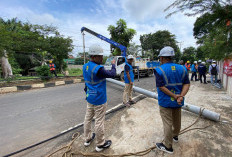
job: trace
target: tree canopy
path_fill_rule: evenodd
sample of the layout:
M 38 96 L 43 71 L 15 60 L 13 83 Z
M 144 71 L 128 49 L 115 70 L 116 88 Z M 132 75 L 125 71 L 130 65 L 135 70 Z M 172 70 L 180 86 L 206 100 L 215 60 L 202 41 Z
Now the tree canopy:
M 111 38 L 109 38 L 118 43 L 119 43 L 124 46 L 128 47 L 131 40 L 133 39 L 134 35 L 136 35 L 136 31 L 134 29 L 128 28 L 127 27 L 126 21 L 122 19 L 119 19 L 116 24 L 116 26 L 110 25 L 109 25 L 107 30 L 110 32 Z M 121 50 L 112 45 L 111 46 L 111 50 L 113 53 L 113 55 L 121 55 Z
M 154 59 L 158 59 L 158 55 L 160 50 L 164 47 L 166 46 L 170 46 L 174 48 L 177 57 L 176 60 L 179 61 L 180 53 L 179 49 L 177 45 L 177 41 L 175 39 L 175 35 L 171 34 L 169 31 L 165 30 L 161 31 L 161 30 L 154 33 L 146 34 L 140 36 L 140 40 L 142 49 L 148 53 L 148 54 L 152 55 L 151 58 Z
M 27 73 L 28 69 L 44 64 L 45 61 L 49 59 L 53 59 L 56 63 L 60 71 L 64 67 L 63 59 L 68 58 L 68 53 L 73 50 L 72 40 L 68 36 L 68 39 L 60 35 L 56 28 L 52 26 L 42 25 L 35 25 L 25 22 L 20 21 L 16 18 L 5 20 L 1 18 L 0 19 L 0 58 L 3 54 L 3 51 L 6 50 L 11 64 L 15 64 L 12 61 L 16 62 L 22 70 L 24 75 Z
M 219 60 L 224 58 L 231 54 L 232 50 L 232 40 L 231 36 L 232 24 L 232 6 L 230 0 L 177 0 L 168 6 L 165 10 L 166 11 L 173 9 L 166 17 L 169 17 L 174 14 L 178 12 L 184 12 L 184 14 L 188 16 L 201 15 L 197 19 L 194 24 L 194 36 L 197 40 L 197 43 L 200 44 L 199 50 L 205 53 L 205 55 L 213 59 Z

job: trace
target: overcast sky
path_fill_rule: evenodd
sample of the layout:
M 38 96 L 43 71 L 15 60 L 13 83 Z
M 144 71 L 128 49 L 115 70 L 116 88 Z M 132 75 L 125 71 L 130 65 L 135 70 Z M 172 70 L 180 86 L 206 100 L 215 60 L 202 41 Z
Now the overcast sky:
M 82 45 L 83 45 L 80 29 L 84 26 L 98 33 L 110 38 L 109 32 L 107 30 L 108 25 L 116 25 L 116 21 L 121 18 L 125 20 L 127 23 L 128 28 L 136 29 L 137 33 L 132 42 L 140 45 L 139 37 L 144 34 L 153 33 L 159 30 L 167 30 L 176 35 L 177 41 L 182 43 L 181 46 L 182 49 L 189 46 L 195 46 L 195 40 L 193 36 L 193 25 L 197 17 L 187 17 L 180 13 L 172 16 L 166 20 L 165 18 L 166 12 L 162 12 L 167 6 L 173 2 L 173 0 L 99 0 L 0 0 L 0 16 L 4 19 L 10 19 L 16 17 L 22 21 L 27 21 L 33 24 L 43 24 L 52 25 L 58 28 L 62 35 L 69 36 L 73 39 L 75 47 L 74 51 L 74 55 L 83 51 Z M 110 48 L 109 44 L 87 33 L 86 32 L 85 39 L 86 48 L 87 47 L 94 43 L 100 44 L 105 50 L 105 55 L 109 55 Z

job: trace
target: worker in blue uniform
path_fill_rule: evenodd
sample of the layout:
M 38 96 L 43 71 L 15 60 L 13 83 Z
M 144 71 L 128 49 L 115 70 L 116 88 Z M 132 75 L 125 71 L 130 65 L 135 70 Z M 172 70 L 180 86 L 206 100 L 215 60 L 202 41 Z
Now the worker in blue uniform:
M 168 46 L 161 49 L 159 56 L 160 57 L 160 61 L 162 65 L 154 70 L 154 73 L 156 77 L 156 83 L 158 95 L 158 100 L 160 112 L 161 117 L 163 122 L 164 136 L 164 141 L 161 143 L 156 143 L 157 148 L 168 153 L 173 153 L 172 143 L 173 141 L 178 142 L 178 135 L 180 131 L 181 125 L 181 108 L 184 103 L 184 97 L 188 91 L 190 86 L 190 82 L 188 76 L 187 70 L 183 66 L 176 64 L 172 63 L 172 58 L 175 54 L 174 49 Z
M 123 96 L 123 104 L 129 107 L 130 105 L 135 104 L 135 101 L 132 100 L 132 93 L 134 80 L 134 76 L 132 64 L 134 59 L 133 55 L 128 55 L 127 58 L 127 62 L 125 64 L 124 70 L 124 74 L 125 86 Z M 128 102 L 128 98 L 129 96 L 129 100 Z
M 85 141 L 84 145 L 89 146 L 95 138 L 95 134 L 96 132 L 96 151 L 101 151 L 107 148 L 109 148 L 112 142 L 111 140 L 105 140 L 104 134 L 104 130 L 105 114 L 107 106 L 106 80 L 106 78 L 111 78 L 115 77 L 116 73 L 115 64 L 115 60 L 112 60 L 112 69 L 107 71 L 107 69 L 106 71 L 102 65 L 101 66 L 103 59 L 103 49 L 98 45 L 92 45 L 89 49 L 89 53 L 91 60 L 83 66 L 83 74 L 85 82 L 85 86 L 87 105 L 86 113 L 84 123 L 84 131 Z M 95 129 L 94 127 L 95 132 L 94 134 L 91 129 L 91 125 L 94 115 L 95 117 Z

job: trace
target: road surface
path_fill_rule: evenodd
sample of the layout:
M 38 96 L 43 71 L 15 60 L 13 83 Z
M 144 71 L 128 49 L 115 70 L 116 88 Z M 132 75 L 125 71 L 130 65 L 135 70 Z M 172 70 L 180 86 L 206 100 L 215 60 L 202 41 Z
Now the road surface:
M 20 92 L 16 93 L 12 93 L 0 95 L 0 156 L 10 153 L 46 139 L 55 135 L 68 128 L 76 125 L 83 122 L 85 114 L 86 107 L 85 94 L 83 90 L 84 88 L 84 83 L 80 83 L 78 84 L 74 84 L 62 86 L 58 86 L 50 88 L 45 88 Z M 112 108 L 122 102 L 122 98 L 123 88 L 113 84 L 107 82 L 108 109 Z M 152 91 L 155 86 L 155 77 L 150 77 L 148 78 L 142 78 L 139 83 L 136 79 L 135 81 L 135 85 L 146 89 Z

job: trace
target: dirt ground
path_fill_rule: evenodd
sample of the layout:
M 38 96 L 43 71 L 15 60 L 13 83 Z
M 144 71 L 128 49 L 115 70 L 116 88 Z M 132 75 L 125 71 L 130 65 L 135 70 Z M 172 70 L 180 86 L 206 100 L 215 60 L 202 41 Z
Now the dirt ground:
M 191 82 L 191 87 L 189 92 L 186 97 L 186 102 L 202 107 L 221 114 L 221 119 L 230 122 L 228 123 L 215 122 L 202 118 L 191 128 L 200 127 L 211 126 L 202 130 L 193 130 L 179 136 L 179 143 L 173 143 L 173 147 L 174 151 L 173 156 L 178 157 L 182 156 L 187 157 L 193 156 L 202 157 L 208 156 L 212 157 L 217 156 L 227 157 L 232 156 L 232 98 L 228 96 L 223 89 L 219 89 L 209 84 L 201 84 L 198 82 Z M 159 112 L 158 101 L 149 97 L 138 102 L 133 107 L 122 109 L 106 120 L 105 128 L 106 132 L 106 139 L 111 139 L 113 143 L 111 147 L 107 150 L 103 151 L 104 154 L 117 154 L 132 153 L 144 150 L 154 146 L 156 142 L 161 142 L 163 138 L 163 127 Z M 84 140 L 82 135 L 73 143 L 71 152 L 76 153 L 80 151 L 87 153 L 96 153 L 95 148 L 95 141 L 88 147 L 83 147 Z M 182 130 L 194 122 L 198 115 L 182 110 Z M 161 151 L 155 149 L 145 155 L 145 157 L 164 156 L 172 156 Z M 60 151 L 52 156 L 62 156 L 63 152 Z
M 63 81 L 72 80 L 80 77 L 72 76 L 74 77 L 70 77 L 56 78 L 52 78 L 51 80 L 47 81 L 42 81 L 41 79 L 27 80 L 22 80 L 7 82 L 0 82 L 0 88 L 2 87 L 6 87 L 17 86 L 28 85 L 40 83 L 54 83 L 56 81 Z

